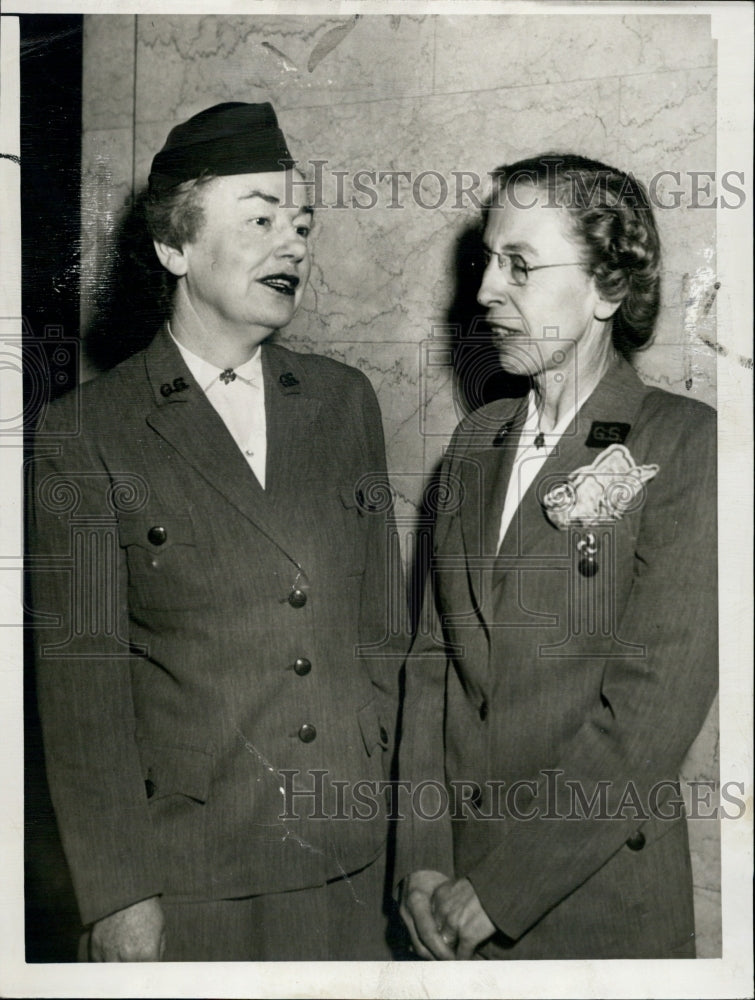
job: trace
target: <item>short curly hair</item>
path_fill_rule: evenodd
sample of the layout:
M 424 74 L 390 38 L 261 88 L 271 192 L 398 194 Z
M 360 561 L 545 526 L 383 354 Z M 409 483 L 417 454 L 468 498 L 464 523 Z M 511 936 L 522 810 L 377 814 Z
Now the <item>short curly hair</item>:
M 144 210 L 148 229 L 152 239 L 178 249 L 195 241 L 205 221 L 205 213 L 200 195 L 204 186 L 215 178 L 215 174 L 205 173 L 198 177 L 182 183 L 166 191 L 162 191 L 150 188 L 147 192 L 144 203 Z
M 550 152 L 496 168 L 492 175 L 498 194 L 518 182 L 530 182 L 549 194 L 548 204 L 565 209 L 570 219 L 572 234 L 582 251 L 584 265 L 595 280 L 600 293 L 607 301 L 621 302 L 613 318 L 612 335 L 614 348 L 626 357 L 650 344 L 660 304 L 661 271 L 661 250 L 660 239 L 646 188 L 630 174 L 576 154 Z
M 148 187 L 143 193 L 140 206 L 149 236 L 153 240 L 180 250 L 186 245 L 195 241 L 205 223 L 206 218 L 201 192 L 205 185 L 216 177 L 212 174 L 206 173 L 194 179 L 182 183 L 166 191 L 162 191 Z M 178 280 L 176 276 L 163 267 L 157 265 L 154 254 L 150 252 L 148 264 L 146 258 L 142 263 L 154 288 L 161 314 L 167 318 L 170 312 Z

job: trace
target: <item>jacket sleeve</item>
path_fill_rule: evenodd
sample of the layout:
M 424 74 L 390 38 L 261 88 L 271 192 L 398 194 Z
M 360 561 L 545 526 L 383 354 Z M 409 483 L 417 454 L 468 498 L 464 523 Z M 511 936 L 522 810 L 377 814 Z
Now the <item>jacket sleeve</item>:
M 582 884 L 633 836 L 644 821 L 642 815 L 621 806 L 631 785 L 643 810 L 654 785 L 676 779 L 684 756 L 705 719 L 717 687 L 716 413 L 700 406 L 686 421 L 671 421 L 661 405 L 653 425 L 658 441 L 671 438 L 662 469 L 648 487 L 635 547 L 633 584 L 617 629 L 620 639 L 645 646 L 644 657 L 607 656 L 602 664 L 602 686 L 593 708 L 551 769 L 580 786 L 588 802 L 603 781 L 607 787 L 607 814 L 619 817 L 608 822 L 588 816 L 574 820 L 536 818 L 528 822 L 505 819 L 497 846 L 466 872 L 456 873 L 469 877 L 489 917 L 509 937 L 516 940 L 543 915 Z M 536 794 L 541 807 L 546 797 L 542 776 Z
M 360 377 L 361 391 L 354 420 L 362 434 L 363 467 L 361 476 L 355 487 L 360 515 L 366 519 L 367 541 L 360 605 L 360 620 L 359 627 L 361 659 L 376 691 L 379 718 L 388 736 L 386 751 L 384 755 L 386 779 L 390 777 L 398 720 L 400 673 L 409 643 L 403 569 L 399 538 L 395 521 L 393 495 L 387 471 L 382 418 L 375 392 L 365 375 Z
M 52 408 L 50 417 L 38 433 L 29 479 L 29 569 L 38 702 L 43 734 L 48 781 L 64 848 L 72 876 L 83 923 L 88 924 L 133 903 L 161 892 L 161 884 L 134 730 L 126 601 L 126 573 L 110 502 L 113 490 L 135 486 L 126 469 L 111 477 L 78 427 L 80 396 L 74 395 Z
M 405 669 L 405 693 L 403 701 L 398 776 L 405 789 L 397 823 L 394 886 L 413 871 L 423 869 L 439 871 L 450 876 L 454 873 L 451 822 L 447 808 L 435 819 L 425 819 L 416 808 L 420 789 L 425 782 L 433 783 L 427 787 L 445 786 L 445 755 L 444 722 L 448 658 L 436 601 L 432 567 L 426 583 L 420 616 Z M 433 534 L 433 563 L 441 540 L 452 528 L 453 516 L 443 510 L 443 498 L 451 495 L 448 480 L 453 443 L 440 468 L 434 493 L 439 499 Z

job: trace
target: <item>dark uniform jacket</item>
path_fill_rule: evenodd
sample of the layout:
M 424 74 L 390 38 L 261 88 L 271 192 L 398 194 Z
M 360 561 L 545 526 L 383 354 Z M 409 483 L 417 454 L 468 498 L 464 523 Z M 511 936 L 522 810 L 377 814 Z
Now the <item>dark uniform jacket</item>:
M 324 357 L 299 355 L 273 345 L 262 346 L 268 443 L 265 491 L 261 488 L 235 442 L 189 372 L 164 330 L 149 348 L 50 407 L 38 431 L 32 472 L 31 569 L 37 639 L 38 692 L 50 789 L 85 924 L 158 892 L 186 900 L 234 897 L 314 886 L 365 866 L 383 850 L 386 824 L 380 802 L 358 807 L 362 819 L 352 819 L 354 783 L 384 779 L 393 739 L 401 645 L 391 630 L 388 605 L 401 589 L 390 583 L 398 562 L 389 565 L 392 517 L 380 414 L 373 391 L 362 373 Z
M 496 555 L 502 507 L 526 405 L 506 399 L 484 407 L 461 423 L 443 463 L 433 576 L 434 598 L 441 625 L 418 634 L 408 666 L 400 778 L 443 783 L 449 790 L 448 809 L 428 792 L 421 813 L 399 824 L 397 877 L 422 867 L 469 878 L 499 933 L 482 953 L 499 958 L 656 957 L 694 955 L 690 865 L 685 820 L 679 805 L 677 773 L 705 718 L 717 687 L 716 412 L 699 403 L 645 386 L 624 360 L 612 367 L 580 411 L 526 493 Z M 659 470 L 621 518 L 596 529 L 599 547 L 591 568 L 584 563 L 584 529 L 559 530 L 546 517 L 543 502 L 548 491 L 622 438 L 637 465 L 657 464 Z

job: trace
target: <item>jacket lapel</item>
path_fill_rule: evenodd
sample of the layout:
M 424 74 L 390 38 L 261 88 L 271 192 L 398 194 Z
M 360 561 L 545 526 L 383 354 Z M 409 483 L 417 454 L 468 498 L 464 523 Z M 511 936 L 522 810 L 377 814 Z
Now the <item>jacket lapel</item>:
M 498 562 L 495 568 L 492 583 L 497 586 L 505 572 L 506 560 L 527 553 L 539 538 L 541 549 L 543 532 L 559 534 L 545 517 L 540 498 L 549 485 L 562 480 L 569 473 L 582 466 L 592 464 L 602 447 L 589 447 L 587 443 L 594 421 L 629 425 L 628 435 L 638 415 L 642 400 L 648 390 L 627 361 L 619 358 L 611 367 L 566 430 L 523 497 L 503 541 Z M 613 442 L 606 440 L 605 447 Z
M 286 522 L 266 490 L 262 489 L 225 425 L 192 376 L 168 334 L 162 329 L 145 353 L 147 375 L 153 390 L 154 405 L 146 415 L 147 423 L 198 472 L 220 494 L 298 565 L 294 554 L 296 548 L 286 529 Z M 268 469 L 271 463 L 271 445 L 276 448 L 277 442 L 270 442 L 271 417 L 268 408 L 268 396 L 275 398 L 276 389 L 270 390 L 265 382 L 268 433 Z
M 299 495 L 304 485 L 310 483 L 312 471 L 312 437 L 321 402 L 311 394 L 308 381 L 294 362 L 290 353 L 274 345 L 265 345 L 262 357 L 265 397 L 267 432 L 266 491 L 272 504 L 278 509 L 277 499 Z
M 475 413 L 472 418 L 475 422 L 466 455 L 467 463 L 460 471 L 464 485 L 465 499 L 461 509 L 461 521 L 470 587 L 476 606 L 484 619 L 489 608 L 491 571 L 497 548 L 502 508 L 527 406 L 527 396 L 523 399 L 502 399 Z

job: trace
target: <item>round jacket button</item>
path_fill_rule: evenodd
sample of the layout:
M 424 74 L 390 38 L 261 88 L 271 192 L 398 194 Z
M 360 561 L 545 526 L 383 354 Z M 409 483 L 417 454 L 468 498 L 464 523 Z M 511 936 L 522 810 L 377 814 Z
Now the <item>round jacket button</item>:
M 646 838 L 642 831 L 638 831 L 629 838 L 627 839 L 626 844 L 629 849 L 634 851 L 638 851 L 642 850 L 646 843 Z
M 294 670 L 297 675 L 302 676 L 308 674 L 311 670 L 311 663 L 309 659 L 302 657 L 300 657 L 295 660 L 293 667 Z
M 161 545 L 167 540 L 167 530 L 162 526 L 154 526 L 149 529 L 147 537 L 150 543 L 157 546 Z
M 301 608 L 307 603 L 307 596 L 305 592 L 295 587 L 288 595 L 288 603 L 295 608 Z
M 300 728 L 298 734 L 300 740 L 305 743 L 311 743 L 316 737 L 316 729 L 312 724 L 305 723 Z

